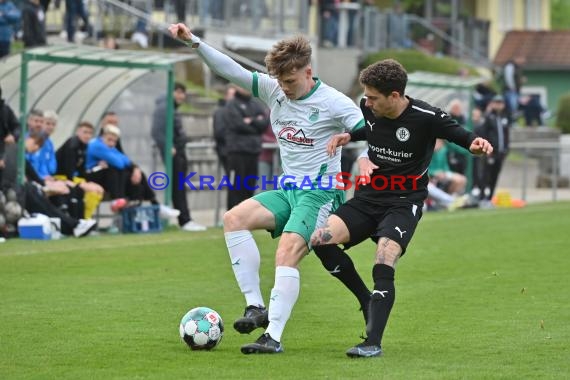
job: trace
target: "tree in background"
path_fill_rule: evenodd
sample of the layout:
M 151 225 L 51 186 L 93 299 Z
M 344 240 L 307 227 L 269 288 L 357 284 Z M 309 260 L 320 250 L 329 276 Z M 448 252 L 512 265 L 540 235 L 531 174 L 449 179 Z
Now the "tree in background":
M 551 30 L 570 30 L 570 2 L 566 0 L 551 0 Z

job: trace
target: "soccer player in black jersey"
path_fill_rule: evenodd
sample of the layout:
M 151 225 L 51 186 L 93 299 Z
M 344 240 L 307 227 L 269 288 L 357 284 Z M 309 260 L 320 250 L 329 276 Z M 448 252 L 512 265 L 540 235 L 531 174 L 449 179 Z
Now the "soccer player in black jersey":
M 326 269 L 345 284 L 358 298 L 365 313 L 367 338 L 347 351 L 348 357 L 370 357 L 382 355 L 381 340 L 395 297 L 394 277 L 396 260 L 404 254 L 422 214 L 423 203 L 427 196 L 428 168 L 432 155 L 436 138 L 443 138 L 467 149 L 474 154 L 492 154 L 493 148 L 488 141 L 463 128 L 446 113 L 424 102 L 404 95 L 407 79 L 406 71 L 398 61 L 387 59 L 370 65 L 361 72 L 359 80 L 364 89 L 364 97 L 360 105 L 366 121 L 366 127 L 355 132 L 336 135 L 330 141 L 328 146 L 329 154 L 335 154 L 337 148 L 351 141 L 364 140 L 368 141 L 368 151 L 359 158 L 360 175 L 366 176 L 367 185 L 358 187 L 353 198 L 341 206 L 329 217 L 325 226 L 315 230 L 311 238 L 311 243 Z M 374 288 L 371 294 L 356 271 L 351 259 L 337 244 L 344 244 L 345 249 L 358 244 L 370 237 L 377 241 L 375 261 L 372 271 Z

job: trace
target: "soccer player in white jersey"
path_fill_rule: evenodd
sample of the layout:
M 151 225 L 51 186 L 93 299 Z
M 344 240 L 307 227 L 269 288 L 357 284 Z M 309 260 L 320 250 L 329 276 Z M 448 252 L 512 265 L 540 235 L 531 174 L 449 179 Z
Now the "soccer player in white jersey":
M 359 108 L 346 96 L 323 83 L 313 75 L 311 64 L 311 45 L 305 37 L 295 36 L 276 43 L 266 56 L 265 61 L 269 74 L 250 72 L 225 55 L 203 42 L 182 23 L 169 26 L 172 36 L 187 42 L 213 71 L 247 90 L 267 104 L 271 111 L 271 124 L 278 141 L 284 173 L 280 178 L 281 189 L 261 193 L 239 204 L 227 212 L 223 217 L 225 238 L 235 276 L 246 301 L 247 306 L 243 317 L 235 321 L 234 328 L 241 333 L 247 333 L 264 326 L 266 331 L 253 343 L 242 346 L 241 351 L 245 354 L 282 352 L 281 338 L 284 328 L 299 294 L 300 280 L 298 265 L 310 249 L 309 242 L 311 234 L 344 200 L 344 191 L 336 188 L 336 176 L 340 171 L 340 154 L 330 156 L 327 152 L 327 144 L 332 136 L 343 131 L 354 132 L 365 125 L 363 116 Z M 270 231 L 273 237 L 280 237 L 275 257 L 276 264 L 275 281 L 267 310 L 260 290 L 259 279 L 260 253 L 250 230 L 264 229 Z

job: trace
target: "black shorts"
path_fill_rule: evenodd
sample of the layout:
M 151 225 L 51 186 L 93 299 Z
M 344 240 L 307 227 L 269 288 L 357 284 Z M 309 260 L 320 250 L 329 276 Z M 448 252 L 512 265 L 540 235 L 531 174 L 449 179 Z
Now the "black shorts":
M 422 215 L 422 210 L 423 204 L 407 201 L 388 202 L 384 204 L 377 204 L 368 202 L 360 199 L 353 198 L 341 205 L 334 213 L 343 220 L 347 227 L 350 235 L 350 241 L 344 244 L 345 250 L 360 243 L 368 238 L 372 238 L 377 243 L 380 237 L 385 237 L 397 242 L 401 246 L 403 255 L 415 231 L 417 225 Z

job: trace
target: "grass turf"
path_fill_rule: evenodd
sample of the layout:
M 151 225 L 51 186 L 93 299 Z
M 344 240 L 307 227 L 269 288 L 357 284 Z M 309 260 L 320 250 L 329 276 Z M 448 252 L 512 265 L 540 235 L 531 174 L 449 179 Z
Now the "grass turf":
M 284 354 L 272 356 L 244 356 L 239 351 L 239 347 L 256 339 L 262 330 L 242 337 L 232 329 L 233 319 L 242 314 L 244 304 L 232 273 L 221 230 L 215 228 L 201 234 L 170 231 L 161 234 L 110 236 L 44 242 L 12 240 L 0 245 L 0 379 L 68 378 L 165 379 L 184 378 L 245 379 L 313 378 L 317 379 L 418 378 L 517 378 L 563 378 L 570 373 L 569 243 L 570 203 L 555 203 L 521 209 L 425 214 L 405 257 L 399 262 L 396 274 L 397 298 L 383 343 L 385 357 L 370 359 L 348 359 L 343 352 L 358 342 L 364 325 L 355 299 L 323 269 L 313 254 L 305 259 L 301 268 L 301 294 L 283 336 Z M 178 321 L 188 309 L 204 305 L 219 311 L 227 326 L 222 343 L 212 352 L 190 351 L 178 338 Z M 277 243 L 261 232 L 255 234 L 262 253 L 262 285 L 266 299 L 273 282 L 273 251 Z M 364 279 L 370 284 L 374 246 L 369 242 L 351 250 L 351 254 Z

